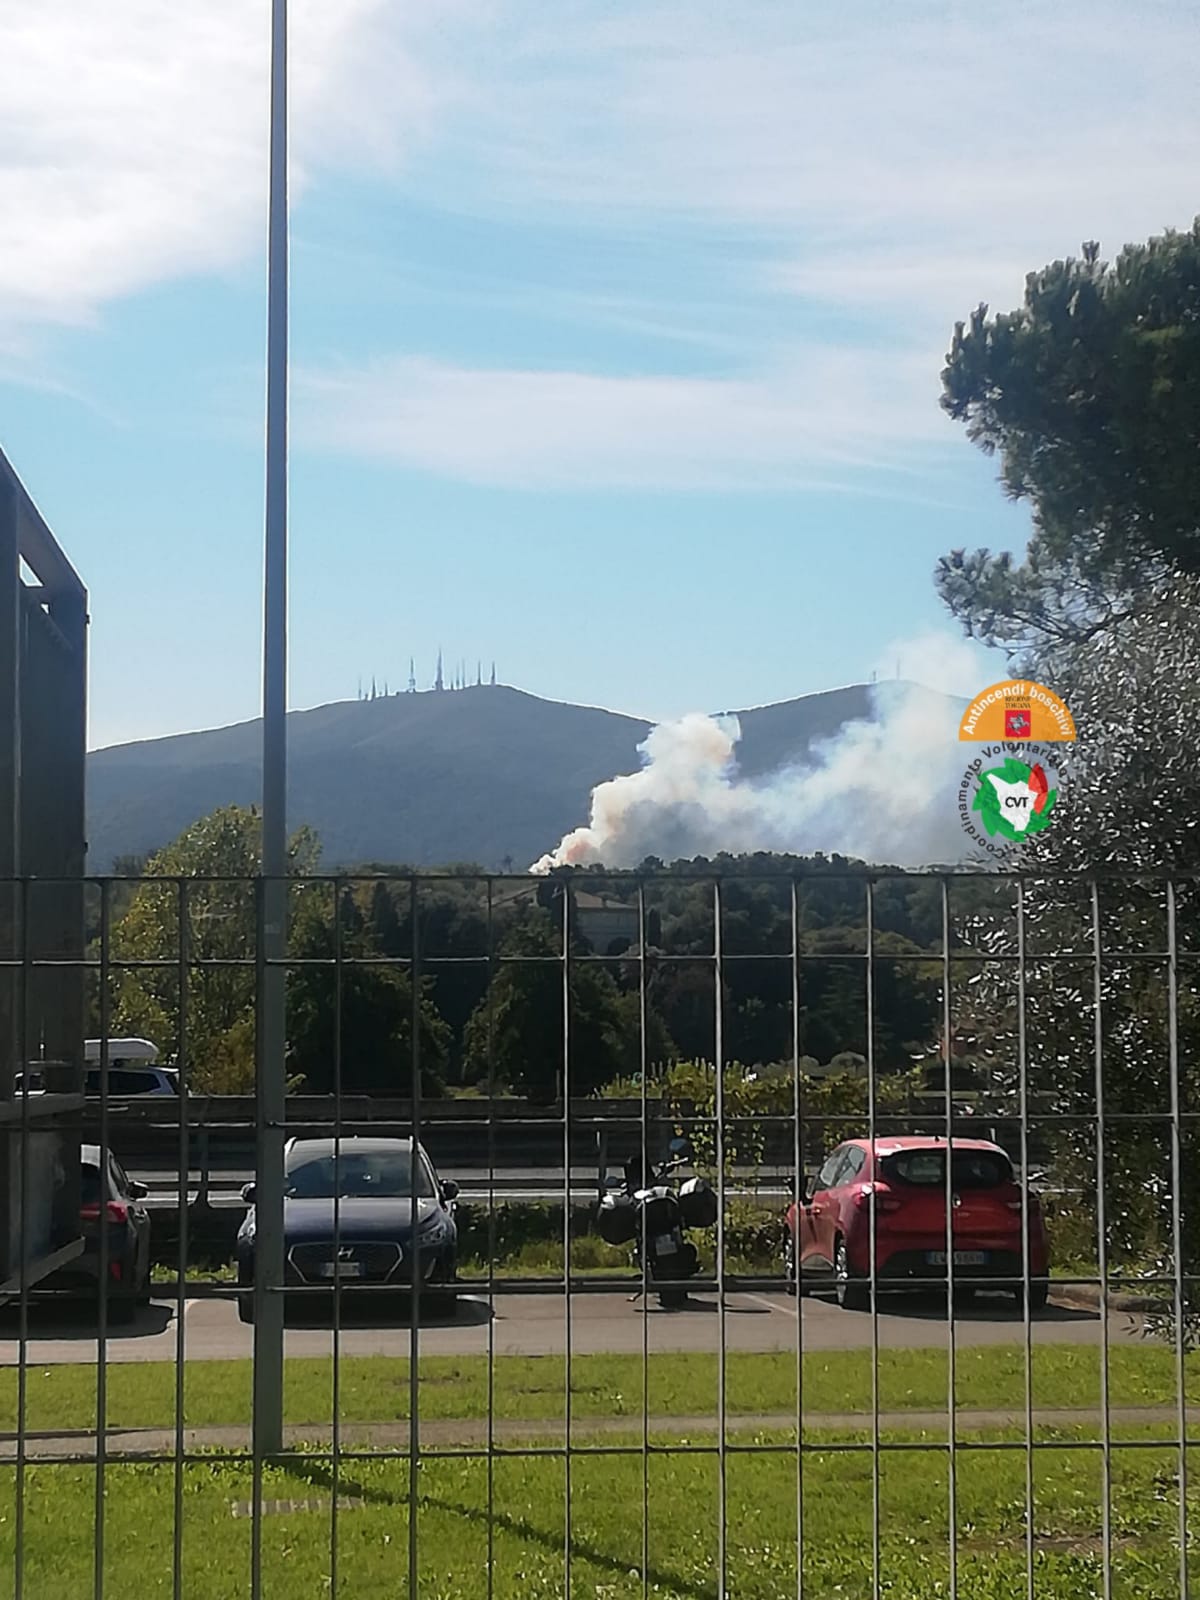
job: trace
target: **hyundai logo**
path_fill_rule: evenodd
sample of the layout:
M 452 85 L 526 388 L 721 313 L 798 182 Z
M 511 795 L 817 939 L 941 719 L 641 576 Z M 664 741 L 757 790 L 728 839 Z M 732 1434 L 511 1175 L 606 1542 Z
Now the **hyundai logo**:
M 336 1254 L 339 1261 L 344 1261 L 348 1262 L 354 1260 L 354 1250 L 352 1246 L 341 1246 Z
M 961 1196 L 955 1193 L 952 1197 L 952 1202 L 954 1207 L 960 1207 L 962 1203 Z

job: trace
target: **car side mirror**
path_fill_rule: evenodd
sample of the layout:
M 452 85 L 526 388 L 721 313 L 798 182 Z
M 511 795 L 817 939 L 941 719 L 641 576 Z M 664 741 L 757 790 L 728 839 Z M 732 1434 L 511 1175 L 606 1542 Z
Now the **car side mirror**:
M 244 1185 L 241 1191 L 241 1197 L 243 1201 L 247 1206 L 251 1206 L 255 1204 L 256 1186 L 253 1182 Z
M 811 1202 L 817 1191 L 817 1179 L 816 1175 L 811 1175 L 806 1177 L 803 1189 L 803 1198 L 805 1202 Z
M 127 1187 L 127 1191 L 130 1197 L 136 1200 L 140 1200 L 146 1198 L 149 1193 L 149 1188 L 145 1183 L 135 1180 L 129 1180 Z
M 452 1202 L 456 1200 L 460 1192 L 459 1184 L 453 1180 L 446 1180 L 441 1185 L 441 1192 L 443 1200 L 447 1202 Z

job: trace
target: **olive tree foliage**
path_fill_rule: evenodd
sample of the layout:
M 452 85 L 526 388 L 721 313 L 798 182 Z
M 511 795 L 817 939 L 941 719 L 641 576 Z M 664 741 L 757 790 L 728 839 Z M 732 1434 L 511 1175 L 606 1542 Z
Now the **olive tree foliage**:
M 697 1170 L 715 1182 L 720 1169 L 727 1183 L 734 1183 L 738 1169 L 758 1169 L 772 1152 L 790 1166 L 798 1138 L 801 1166 L 816 1169 L 832 1149 L 845 1139 L 862 1136 L 869 1114 L 871 1096 L 863 1058 L 846 1051 L 837 1060 L 837 1072 L 823 1072 L 811 1057 L 765 1069 L 733 1061 L 724 1063 L 720 1074 L 712 1061 L 676 1060 L 643 1087 L 656 1145 L 665 1146 L 669 1127 L 687 1135 Z M 875 1084 L 876 1130 L 881 1133 L 906 1131 L 911 1124 L 915 1092 L 923 1085 L 920 1069 L 912 1068 L 905 1072 L 880 1075 Z M 617 1079 L 599 1091 L 607 1098 L 638 1099 L 644 1092 L 640 1080 Z M 717 1101 L 718 1076 L 723 1120 L 718 1141 Z
M 1057 1124 L 1057 1153 L 1084 1191 L 1096 1186 L 1098 1169 L 1097 1104 L 1103 1101 L 1107 1247 L 1115 1261 L 1174 1271 L 1172 1106 L 1200 1111 L 1200 899 L 1188 875 L 1200 867 L 1200 694 L 1200 582 L 1180 579 L 1172 619 L 1149 612 L 1079 646 L 1053 679 L 1075 714 L 1080 740 L 1070 756 L 1062 815 L 1022 851 L 1021 864 L 1032 871 L 1022 893 L 1024 943 L 1029 962 L 1025 1022 L 1032 1111 L 1088 1120 Z M 1185 1272 L 1200 1271 L 1200 1134 L 1186 1116 L 1181 1123 L 1180 1170 Z M 1016 997 L 1011 970 L 984 966 L 973 1002 L 996 1017 L 1007 1014 L 1008 1072 L 1015 1075 Z M 982 955 L 1013 956 L 1019 943 L 1016 905 L 975 919 L 969 940 Z M 1169 901 L 1165 872 L 1180 873 Z

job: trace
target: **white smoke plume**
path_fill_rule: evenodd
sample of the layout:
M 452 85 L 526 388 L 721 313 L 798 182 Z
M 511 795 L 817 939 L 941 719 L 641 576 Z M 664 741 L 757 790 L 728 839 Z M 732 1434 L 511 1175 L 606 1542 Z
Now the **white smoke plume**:
M 644 765 L 637 772 L 613 778 L 592 790 L 589 824 L 571 832 L 530 870 L 541 874 L 558 865 L 599 863 L 614 869 L 636 867 L 650 855 L 666 861 L 730 852 L 837 853 L 876 863 L 908 868 L 968 860 L 973 851 L 958 822 L 957 789 L 972 752 L 957 739 L 962 706 L 956 700 L 911 683 L 883 682 L 872 689 L 873 719 L 849 724 L 802 762 L 759 777 L 740 774 L 736 759 L 741 730 L 737 719 L 694 714 L 655 727 L 640 747 Z M 965 693 L 977 691 L 1004 674 L 976 666 Z

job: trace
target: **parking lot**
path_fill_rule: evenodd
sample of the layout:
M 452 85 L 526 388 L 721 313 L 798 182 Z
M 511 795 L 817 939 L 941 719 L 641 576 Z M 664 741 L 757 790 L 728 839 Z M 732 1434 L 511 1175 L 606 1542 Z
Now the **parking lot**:
M 741 1292 L 727 1295 L 723 1313 L 716 1295 L 696 1294 L 688 1310 L 671 1311 L 612 1291 L 571 1294 L 569 1308 L 562 1292 L 498 1293 L 492 1305 L 485 1294 L 464 1294 L 457 1318 L 424 1321 L 417 1334 L 421 1351 L 430 1354 L 560 1355 L 569 1347 L 576 1354 L 640 1354 L 642 1350 L 716 1352 L 722 1341 L 732 1351 L 831 1350 L 870 1349 L 873 1339 L 871 1314 L 841 1310 L 831 1299 Z M 187 1360 L 239 1360 L 252 1355 L 253 1329 L 239 1322 L 231 1291 L 212 1290 L 185 1300 L 183 1338 Z M 27 1358 L 30 1365 L 96 1362 L 95 1318 L 50 1306 L 31 1309 Z M 943 1299 L 893 1295 L 881 1299 L 876 1332 L 880 1349 L 946 1348 L 950 1336 Z M 133 1325 L 110 1330 L 106 1352 L 109 1361 L 175 1361 L 178 1347 L 177 1300 L 155 1300 L 139 1312 Z M 348 1355 L 404 1355 L 412 1343 L 411 1325 L 403 1310 L 347 1303 L 338 1335 L 340 1351 Z M 954 1341 L 959 1348 L 1021 1343 L 1023 1320 L 1006 1298 L 984 1296 L 954 1311 Z M 1098 1346 L 1104 1328 L 1095 1310 L 1057 1300 L 1032 1322 L 1033 1343 Z M 289 1318 L 285 1354 L 293 1357 L 331 1355 L 334 1339 L 329 1311 L 303 1308 Z M 1114 1311 L 1107 1316 L 1110 1343 L 1140 1340 L 1141 1320 L 1134 1312 Z M 0 1320 L 0 1365 L 15 1365 L 20 1357 L 14 1312 Z

